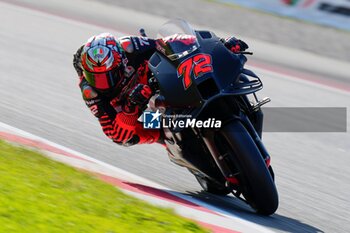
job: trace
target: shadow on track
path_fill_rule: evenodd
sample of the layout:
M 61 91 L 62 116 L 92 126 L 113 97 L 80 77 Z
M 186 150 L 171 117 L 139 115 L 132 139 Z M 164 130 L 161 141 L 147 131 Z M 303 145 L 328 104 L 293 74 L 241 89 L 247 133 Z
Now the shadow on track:
M 128 182 L 123 182 L 123 184 L 128 186 L 138 192 L 170 201 L 194 208 L 199 209 L 209 207 L 216 212 L 237 217 L 256 224 L 280 231 L 293 233 L 298 232 L 317 233 L 324 232 L 324 231 L 295 219 L 281 215 L 277 213 L 269 217 L 256 214 L 251 207 L 242 201 L 232 196 L 218 196 L 203 191 L 199 192 L 180 192 L 157 189 L 149 186 Z M 185 195 L 193 199 L 193 202 L 178 197 Z M 206 207 L 195 201 L 195 200 L 205 203 Z
M 179 193 L 179 194 L 191 196 L 191 197 L 201 201 L 208 205 L 215 208 L 215 212 L 220 212 L 227 215 L 232 215 L 253 223 L 273 229 L 280 231 L 293 233 L 296 232 L 319 233 L 325 232 L 320 229 L 304 223 L 299 220 L 284 216 L 277 213 L 270 216 L 264 216 L 256 214 L 252 208 L 248 205 L 242 201 L 232 196 L 219 196 L 215 195 L 202 191 L 200 192 L 195 192 Z M 178 192 L 171 192 L 176 194 Z

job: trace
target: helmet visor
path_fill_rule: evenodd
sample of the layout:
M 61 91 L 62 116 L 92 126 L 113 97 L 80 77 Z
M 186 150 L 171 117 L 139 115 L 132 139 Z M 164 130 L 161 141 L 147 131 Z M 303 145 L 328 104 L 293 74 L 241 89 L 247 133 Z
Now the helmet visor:
M 95 87 L 96 89 L 105 90 L 112 88 L 119 84 L 121 80 L 120 70 L 119 68 L 115 68 L 111 70 L 106 72 L 100 73 L 94 73 L 84 70 L 84 74 L 85 78 L 91 86 Z

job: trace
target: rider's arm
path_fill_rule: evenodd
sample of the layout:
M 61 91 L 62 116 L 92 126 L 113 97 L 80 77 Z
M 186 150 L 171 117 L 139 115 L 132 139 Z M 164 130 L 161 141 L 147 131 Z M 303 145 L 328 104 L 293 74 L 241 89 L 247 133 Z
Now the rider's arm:
M 134 136 L 138 115 L 137 109 L 130 110 L 130 108 L 122 108 L 117 112 L 111 104 L 110 101 L 98 95 L 98 93 L 88 83 L 83 77 L 79 85 L 81 89 L 84 101 L 92 113 L 98 120 L 100 124 L 105 135 L 109 138 L 115 142 L 119 144 L 124 144 Z
M 150 56 L 155 52 L 156 48 L 156 40 L 147 37 L 135 36 L 127 36 L 119 38 L 119 41 L 123 49 L 127 54 L 140 55 L 148 55 Z
M 150 97 L 151 93 L 147 85 L 138 85 L 132 90 L 124 103 L 119 106 L 115 106 L 113 107 L 109 101 L 99 97 L 98 93 L 92 88 L 84 78 L 81 79 L 80 86 L 85 103 L 89 108 L 92 113 L 98 120 L 105 135 L 119 145 L 128 146 L 136 144 L 149 143 L 156 142 L 159 138 L 159 131 L 149 130 L 148 132 L 144 132 L 141 123 L 137 121 L 140 111 L 139 106 L 144 105 L 146 100 Z M 114 109 L 118 109 L 118 112 Z

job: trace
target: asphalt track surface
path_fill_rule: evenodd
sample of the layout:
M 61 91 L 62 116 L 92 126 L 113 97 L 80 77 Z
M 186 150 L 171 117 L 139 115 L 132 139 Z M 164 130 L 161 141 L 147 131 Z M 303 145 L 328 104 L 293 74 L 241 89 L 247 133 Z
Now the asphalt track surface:
M 313 52 L 325 56 L 350 61 L 350 54 L 346 51 L 350 51 L 350 31 L 343 31 L 333 28 L 310 23 L 303 21 L 285 17 L 278 17 L 270 14 L 244 8 L 231 4 L 222 4 L 215 0 L 177 0 L 173 1 L 169 0 L 117 0 L 98 0 L 112 6 L 117 6 L 138 11 L 170 18 L 179 17 L 189 20 L 193 23 L 225 31 L 243 38 L 249 37 L 266 41 L 272 43 Z
M 68 16 L 58 11 L 56 15 L 45 9 L 38 10 L 33 7 L 22 7 L 0 1 L 0 52 L 0 121 L 24 130 L 111 164 L 182 193 L 186 193 L 244 219 L 266 227 L 277 232 L 350 232 L 350 205 L 348 200 L 350 191 L 350 173 L 349 169 L 350 133 L 265 133 L 263 139 L 272 156 L 272 162 L 276 175 L 276 181 L 280 197 L 280 207 L 272 217 L 263 217 L 255 215 L 248 206 L 230 197 L 221 198 L 203 193 L 193 177 L 184 169 L 170 163 L 164 150 L 158 145 L 138 146 L 131 148 L 119 147 L 109 141 L 103 134 L 97 122 L 83 103 L 71 63 L 72 54 L 80 44 L 93 34 L 105 31 L 111 31 L 118 36 L 124 33 L 135 33 L 127 30 L 124 23 L 121 27 L 116 23 L 114 31 L 102 22 L 98 21 L 93 25 L 82 20 Z M 269 96 L 273 101 L 269 106 L 298 107 L 349 107 L 350 92 L 336 85 L 332 87 L 324 83 L 300 77 L 295 78 L 262 69 L 256 69 L 256 73 L 262 77 L 265 87 L 259 96 Z M 132 21 L 130 28 L 143 25 L 142 18 L 140 22 Z M 75 4 L 62 1 L 63 5 Z

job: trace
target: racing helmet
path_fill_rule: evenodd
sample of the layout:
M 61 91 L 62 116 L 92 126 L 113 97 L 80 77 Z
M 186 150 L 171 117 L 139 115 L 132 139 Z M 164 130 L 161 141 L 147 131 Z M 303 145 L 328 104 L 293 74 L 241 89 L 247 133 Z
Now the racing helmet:
M 96 36 L 91 37 L 83 47 L 83 51 L 81 56 L 81 60 L 83 69 L 83 73 L 85 78 L 90 85 L 100 91 L 109 91 L 114 89 L 119 86 L 123 82 L 124 76 L 124 64 L 127 60 L 126 61 L 125 53 L 121 47 L 119 43 L 114 36 L 108 33 L 103 33 Z

